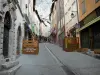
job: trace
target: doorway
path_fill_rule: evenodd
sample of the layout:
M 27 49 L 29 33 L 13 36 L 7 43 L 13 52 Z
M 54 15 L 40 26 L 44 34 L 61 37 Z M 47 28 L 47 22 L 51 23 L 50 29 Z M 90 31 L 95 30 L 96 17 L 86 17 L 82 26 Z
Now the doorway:
M 84 48 L 89 48 L 90 47 L 89 42 L 89 29 L 87 29 L 89 28 L 85 29 L 82 31 L 81 32 L 81 47 Z
M 3 42 L 3 55 L 6 59 L 8 57 L 9 47 L 9 32 L 11 25 L 11 17 L 9 12 L 6 12 L 6 14 L 4 20 L 4 29 Z
M 94 49 L 100 49 L 100 21 L 99 21 L 95 23 L 92 28 L 93 28 L 93 45 Z

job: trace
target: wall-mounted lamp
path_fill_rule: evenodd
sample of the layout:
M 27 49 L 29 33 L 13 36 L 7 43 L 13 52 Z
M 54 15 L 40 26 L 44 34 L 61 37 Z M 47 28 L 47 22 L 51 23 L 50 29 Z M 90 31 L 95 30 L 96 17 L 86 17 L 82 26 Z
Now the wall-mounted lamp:
M 73 14 L 78 12 L 76 11 L 72 11 L 71 16 L 71 18 L 74 18 L 75 16 L 75 14 Z
M 71 18 L 74 18 L 75 15 L 72 13 L 71 14 Z

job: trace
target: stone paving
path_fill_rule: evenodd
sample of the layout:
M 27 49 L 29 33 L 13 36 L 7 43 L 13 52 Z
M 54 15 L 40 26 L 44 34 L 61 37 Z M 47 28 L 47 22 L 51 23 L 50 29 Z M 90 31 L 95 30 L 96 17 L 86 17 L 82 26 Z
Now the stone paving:
M 100 75 L 100 60 L 94 58 L 87 55 L 76 52 L 66 52 L 62 50 L 62 48 L 57 46 L 57 45 L 47 43 L 45 44 L 54 55 L 68 68 L 76 75 Z
M 44 44 L 40 44 L 39 49 L 40 47 L 39 55 L 21 55 L 18 59 L 20 63 L 21 65 L 22 63 L 22 67 L 16 72 L 16 75 L 68 75 L 64 70 L 61 65 L 59 65 L 55 59 L 53 57 L 48 51 L 45 47 Z

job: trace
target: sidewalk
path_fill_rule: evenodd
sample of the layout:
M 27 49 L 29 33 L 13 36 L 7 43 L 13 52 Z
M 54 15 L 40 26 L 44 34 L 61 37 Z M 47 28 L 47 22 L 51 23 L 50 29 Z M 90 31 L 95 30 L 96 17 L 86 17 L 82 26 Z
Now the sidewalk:
M 65 65 L 76 75 L 100 75 L 100 60 L 94 58 L 87 55 L 76 52 L 66 52 L 62 50 L 63 49 L 57 46 L 57 45 L 46 43 L 46 45 L 55 56 Z

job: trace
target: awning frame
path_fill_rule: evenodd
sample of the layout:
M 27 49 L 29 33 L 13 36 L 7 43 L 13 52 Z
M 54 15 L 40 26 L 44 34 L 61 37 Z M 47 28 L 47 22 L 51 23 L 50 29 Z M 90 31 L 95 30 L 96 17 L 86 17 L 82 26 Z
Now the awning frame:
M 76 32 L 79 32 L 88 27 L 99 21 L 100 21 L 100 16 L 98 17 L 86 24 L 82 27 L 77 29 Z

